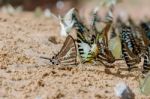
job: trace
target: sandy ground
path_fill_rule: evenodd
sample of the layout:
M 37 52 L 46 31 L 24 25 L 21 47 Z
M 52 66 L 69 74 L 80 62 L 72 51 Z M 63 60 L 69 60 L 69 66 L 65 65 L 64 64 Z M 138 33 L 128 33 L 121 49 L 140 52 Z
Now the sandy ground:
M 62 43 L 63 39 L 59 37 L 59 28 L 58 21 L 52 18 L 48 19 L 43 17 L 39 18 L 35 18 L 32 13 L 22 13 L 20 14 L 11 15 L 5 14 L 0 14 L 0 99 L 117 99 L 114 92 L 114 88 L 117 83 L 124 81 L 132 89 L 136 96 L 136 99 L 150 99 L 150 97 L 147 97 L 141 94 L 138 87 L 139 83 L 137 77 L 138 76 L 137 72 L 131 72 L 131 73 L 122 70 L 121 74 L 117 74 L 117 68 L 121 66 L 122 67 L 126 67 L 124 62 L 119 62 L 115 63 L 115 68 L 110 69 L 111 72 L 106 72 L 104 65 L 92 66 L 87 64 L 83 65 L 73 66 L 53 66 L 49 64 L 49 61 L 38 58 L 41 56 L 46 56 L 50 57 L 57 53 L 61 47 Z M 51 42 L 50 39 L 57 37 L 55 42 Z

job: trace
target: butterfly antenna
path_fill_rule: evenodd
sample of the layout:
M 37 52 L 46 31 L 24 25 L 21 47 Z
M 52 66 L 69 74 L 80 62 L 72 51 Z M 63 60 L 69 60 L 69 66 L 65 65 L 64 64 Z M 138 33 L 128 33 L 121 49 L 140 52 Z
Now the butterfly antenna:
M 53 51 L 51 52 L 55 55 L 57 54 Z
M 45 57 L 39 57 L 43 59 L 50 60 L 51 62 L 51 58 Z

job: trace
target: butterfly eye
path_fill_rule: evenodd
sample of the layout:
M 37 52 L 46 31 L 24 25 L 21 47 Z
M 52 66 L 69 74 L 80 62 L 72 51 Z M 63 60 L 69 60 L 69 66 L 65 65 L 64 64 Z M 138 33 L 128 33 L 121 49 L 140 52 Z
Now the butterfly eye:
M 52 62 L 52 60 L 49 61 Z
M 54 64 L 54 62 L 51 63 Z

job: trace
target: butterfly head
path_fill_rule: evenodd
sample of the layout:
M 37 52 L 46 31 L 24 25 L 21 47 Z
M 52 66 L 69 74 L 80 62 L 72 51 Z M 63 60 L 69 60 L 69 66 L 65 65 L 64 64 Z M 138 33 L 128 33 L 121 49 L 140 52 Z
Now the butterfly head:
M 53 56 L 50 60 L 50 62 L 54 65 L 59 65 L 59 63 L 58 58 L 57 60 L 55 56 Z

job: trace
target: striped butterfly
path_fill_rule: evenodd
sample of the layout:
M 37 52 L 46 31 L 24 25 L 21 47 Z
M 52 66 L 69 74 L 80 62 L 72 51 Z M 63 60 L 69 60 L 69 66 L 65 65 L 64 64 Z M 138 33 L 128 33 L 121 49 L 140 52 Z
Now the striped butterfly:
M 150 57 L 149 59 L 150 55 L 149 57 L 150 53 L 149 55 L 150 50 L 149 45 L 148 37 L 145 30 L 143 29 L 145 26 L 146 31 L 148 28 L 145 23 L 141 23 L 142 28 L 141 26 L 141 28 L 135 25 L 134 21 L 131 19 L 131 18 L 130 16 L 129 21 L 130 23 L 132 28 L 133 28 L 134 37 L 137 44 L 137 46 L 139 50 L 139 56 L 143 57 L 144 60 L 143 65 L 142 72 L 144 75 L 150 71 Z
M 132 52 L 133 53 L 136 55 L 138 55 L 139 54 L 139 50 L 138 49 L 137 44 L 134 37 L 132 33 L 133 32 L 131 28 L 132 27 L 129 27 L 125 25 L 122 27 L 121 37 L 122 35 L 122 40 L 126 43 L 128 47 Z
M 137 50 L 136 46 L 133 36 L 131 32 L 131 28 L 127 26 L 124 25 L 122 28 L 121 36 L 121 40 L 122 52 L 124 59 L 125 60 L 128 67 L 129 72 L 132 68 L 136 68 L 134 65 L 140 62 L 140 59 L 138 55 L 138 48 Z
M 110 24 L 108 25 L 107 23 L 106 28 L 104 28 L 102 32 L 98 32 L 96 29 L 95 23 L 99 21 L 97 18 L 98 18 L 97 13 L 97 11 L 95 11 L 93 15 L 93 17 L 92 28 L 95 33 L 95 35 L 92 35 L 92 37 L 91 42 L 87 42 L 89 41 L 85 38 L 84 34 L 85 33 L 80 31 L 78 32 L 77 33 L 77 39 L 79 51 L 81 58 L 85 61 L 91 61 L 95 60 L 95 59 L 100 61 L 101 63 L 105 65 L 103 62 L 103 61 L 107 61 L 112 63 L 112 60 L 114 63 L 114 59 L 112 55 L 112 54 L 108 48 L 104 40 L 105 40 L 105 36 L 107 36 L 104 34 L 108 34 L 105 32 L 108 32 L 110 25 Z
M 78 11 L 79 10 L 75 9 L 73 14 L 72 15 L 73 19 L 75 22 L 74 21 L 74 26 L 73 26 L 76 30 L 78 33 L 76 34 L 80 33 L 83 35 L 81 36 L 85 36 L 83 37 L 88 41 L 86 42 L 91 43 L 92 34 L 85 24 L 82 23 L 84 22 L 82 22 L 80 17 L 79 16 Z
M 105 21 L 106 22 L 106 26 L 104 28 L 101 33 L 97 34 L 96 39 L 98 39 L 97 42 L 98 40 L 99 49 L 99 53 L 98 58 L 99 58 L 103 61 L 107 62 L 108 63 L 113 63 L 115 60 L 115 58 L 112 53 L 109 49 L 108 44 L 108 35 L 109 31 L 111 28 L 113 18 L 112 15 L 112 11 L 111 10 L 107 13 Z
M 148 37 L 146 35 L 144 30 L 139 27 L 138 26 L 138 31 L 140 34 L 139 39 L 140 40 L 136 42 L 138 42 L 138 47 L 139 45 L 140 52 L 139 56 L 140 56 L 144 59 L 143 64 L 142 72 L 144 75 L 148 73 L 150 70 L 150 49 Z
M 126 63 L 128 67 L 128 69 L 129 71 L 134 68 L 138 68 L 135 66 L 133 65 L 135 65 L 140 62 L 138 61 L 140 60 L 136 57 L 137 56 L 133 54 L 127 46 L 127 44 L 123 41 L 121 41 L 122 51 L 123 57 L 126 62 Z
M 88 62 L 94 61 L 92 60 L 97 57 L 98 51 L 97 44 L 95 42 L 95 37 L 91 35 L 89 29 L 82 23 L 80 18 L 78 14 L 78 12 L 75 8 L 72 14 L 72 18 L 74 21 L 74 26 L 72 26 L 76 29 L 77 35 L 77 41 L 79 54 L 81 57 L 83 63 Z
M 51 63 L 55 65 L 63 64 L 64 65 L 76 65 L 77 63 L 77 58 L 76 60 L 77 54 L 76 47 L 74 39 L 73 40 L 72 36 L 68 35 L 63 45 L 63 46 L 60 51 L 57 55 L 52 57 L 52 58 L 41 57 L 41 58 L 50 60 Z

